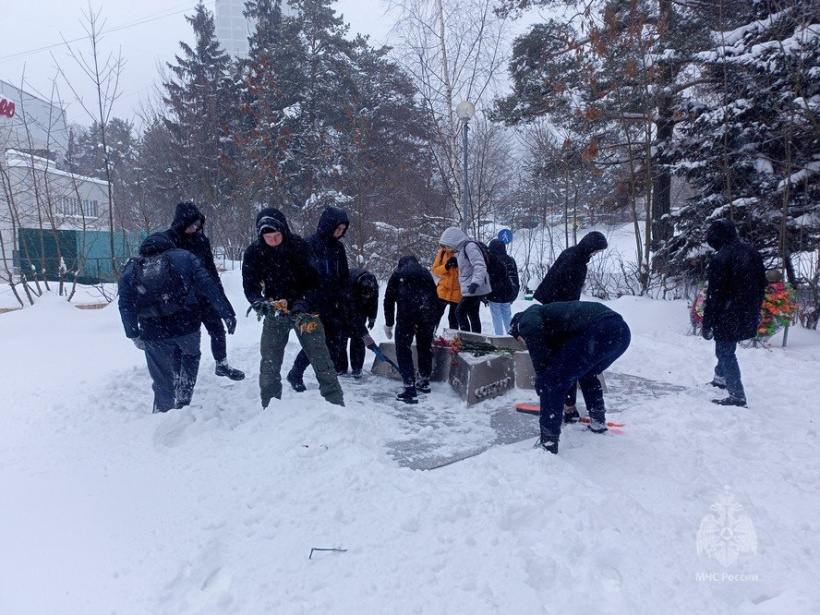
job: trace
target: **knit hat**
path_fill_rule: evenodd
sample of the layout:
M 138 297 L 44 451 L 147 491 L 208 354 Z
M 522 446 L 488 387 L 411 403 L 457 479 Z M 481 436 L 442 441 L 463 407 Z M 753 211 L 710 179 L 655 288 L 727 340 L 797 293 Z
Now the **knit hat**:
M 281 221 L 272 216 L 266 216 L 257 221 L 257 231 L 260 236 L 266 233 L 283 232 Z

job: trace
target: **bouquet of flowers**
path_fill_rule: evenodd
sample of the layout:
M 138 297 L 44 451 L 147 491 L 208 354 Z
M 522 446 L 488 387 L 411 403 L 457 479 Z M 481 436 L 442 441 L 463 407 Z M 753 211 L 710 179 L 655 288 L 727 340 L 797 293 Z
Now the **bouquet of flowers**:
M 690 322 L 696 330 L 699 328 L 703 320 L 706 297 L 707 286 L 706 281 L 698 284 L 697 292 L 694 299 L 690 305 Z
M 794 290 L 790 284 L 781 282 L 770 283 L 766 289 L 761 312 L 762 319 L 758 329 L 757 339 L 765 340 L 773 336 L 782 327 L 792 323 L 797 309 L 797 304 Z

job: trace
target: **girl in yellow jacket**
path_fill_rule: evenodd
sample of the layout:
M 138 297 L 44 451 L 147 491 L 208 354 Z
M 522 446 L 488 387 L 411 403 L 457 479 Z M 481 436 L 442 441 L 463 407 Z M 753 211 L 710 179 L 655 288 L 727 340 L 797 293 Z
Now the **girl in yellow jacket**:
M 449 305 L 448 320 L 448 326 L 452 329 L 458 329 L 458 322 L 456 316 L 456 308 L 461 300 L 461 289 L 459 281 L 459 271 L 455 252 L 440 246 L 432 267 L 432 274 L 438 277 L 437 291 L 439 299 L 439 310 L 436 322 L 440 321 L 442 316 Z

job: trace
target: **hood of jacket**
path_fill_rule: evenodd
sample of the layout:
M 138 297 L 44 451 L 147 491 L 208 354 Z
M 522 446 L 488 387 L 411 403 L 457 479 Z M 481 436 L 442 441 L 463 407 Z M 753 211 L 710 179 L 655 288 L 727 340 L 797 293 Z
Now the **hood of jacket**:
M 595 251 L 604 250 L 608 247 L 608 243 L 604 235 L 597 231 L 592 231 L 582 238 L 577 247 L 589 258 Z
M 417 257 L 413 255 L 407 255 L 400 258 L 398 262 L 397 269 L 399 271 L 412 264 L 419 264 Z
M 506 247 L 504 243 L 499 239 L 495 238 L 488 243 L 488 248 L 490 252 L 498 256 L 506 255 Z
M 175 243 L 163 233 L 153 233 L 146 238 L 142 243 L 139 250 L 139 254 L 142 256 L 147 256 L 168 251 L 176 248 Z
M 257 236 L 261 239 L 262 232 L 279 232 L 283 234 L 284 239 L 288 239 L 291 235 L 290 229 L 284 214 L 279 210 L 273 207 L 262 209 L 258 214 L 256 220 L 256 226 Z
M 201 213 L 193 202 L 182 202 L 177 204 L 171 228 L 178 233 L 182 233 L 192 224 L 199 222 L 201 227 L 204 227 L 205 220 L 205 216 Z
M 708 245 L 717 251 L 723 247 L 738 240 L 737 232 L 733 223 L 729 220 L 724 218 L 715 221 L 711 223 L 707 230 L 706 239 Z
M 458 252 L 463 245 L 464 244 L 469 241 L 469 237 L 460 229 L 456 227 L 449 227 L 443 232 L 439 241 L 439 244 L 454 251 Z
M 350 269 L 351 281 L 355 288 L 363 294 L 374 295 L 378 293 L 378 283 L 374 274 L 366 270 L 360 269 Z
M 339 239 L 343 238 L 349 226 L 349 219 L 347 214 L 343 209 L 332 206 L 327 206 L 321 215 L 317 227 L 317 234 L 322 240 L 327 241 L 334 238 L 333 234 L 338 226 L 342 224 L 346 225 L 345 231 Z

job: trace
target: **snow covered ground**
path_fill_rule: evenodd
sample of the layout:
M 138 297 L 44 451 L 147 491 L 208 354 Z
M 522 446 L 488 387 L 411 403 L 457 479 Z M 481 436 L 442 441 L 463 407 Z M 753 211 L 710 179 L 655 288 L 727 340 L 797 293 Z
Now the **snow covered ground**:
M 685 388 L 663 397 L 644 396 L 612 418 L 626 423 L 625 434 L 598 436 L 574 427 L 565 432 L 558 457 L 531 449 L 538 428 L 532 418 L 532 440 L 501 446 L 438 470 L 420 471 L 405 468 L 389 454 L 399 442 L 430 441 L 454 453 L 493 437 L 487 406 L 465 407 L 444 382 L 413 408 L 375 401 L 398 384 L 369 374 L 360 384 L 345 378 L 346 409 L 325 404 L 308 369 L 308 393 L 284 392 L 284 399 L 263 412 L 258 402 L 258 322 L 241 316 L 236 335 L 229 339 L 229 359 L 249 375 L 237 384 L 216 377 L 203 330 L 203 362 L 192 408 L 152 416 L 150 383 L 143 356 L 124 336 L 115 304 L 101 310 L 79 310 L 57 297 L 44 297 L 33 307 L 0 315 L 0 611 L 3 615 L 96 614 L 502 613 L 677 614 L 690 613 L 799 614 L 820 612 L 820 448 L 818 438 L 820 332 L 792 328 L 786 350 L 777 335 L 772 348 L 738 350 L 750 409 L 721 408 L 709 403 L 719 392 L 703 384 L 712 378 L 714 344 L 688 334 L 687 304 L 626 297 L 609 303 L 633 328 L 633 344 L 612 370 Z M 244 315 L 239 271 L 222 276 L 232 303 Z M 517 390 L 491 403 L 508 405 L 535 399 L 532 391 Z M 293 339 L 285 361 L 288 366 L 298 349 Z M 484 326 L 490 329 L 489 312 L 483 309 Z

